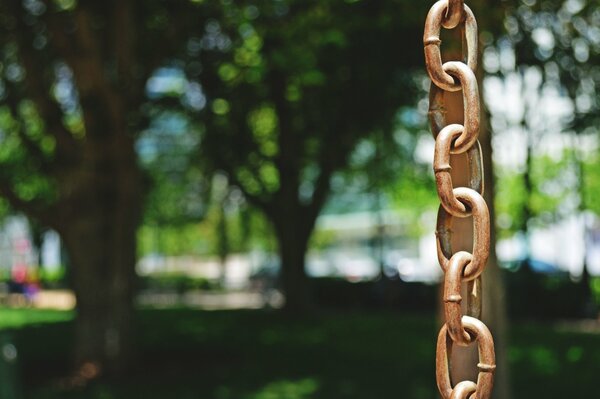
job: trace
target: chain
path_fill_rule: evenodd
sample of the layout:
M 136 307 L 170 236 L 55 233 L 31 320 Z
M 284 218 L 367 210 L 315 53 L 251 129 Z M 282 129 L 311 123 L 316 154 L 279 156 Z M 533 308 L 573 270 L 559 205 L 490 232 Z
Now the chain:
M 495 365 L 494 343 L 490 331 L 480 319 L 481 315 L 481 276 L 489 256 L 490 236 L 490 220 L 488 208 L 483 196 L 484 189 L 482 155 L 478 139 L 480 124 L 480 99 L 476 76 L 478 32 L 475 17 L 463 0 L 439 0 L 430 10 L 426 20 L 424 34 L 424 48 L 427 71 L 432 82 L 430 93 L 429 117 L 432 131 L 436 140 L 433 165 L 438 195 L 440 199 L 436 230 L 438 259 L 445 274 L 443 294 L 445 323 L 438 336 L 436 355 L 436 378 L 439 391 L 444 399 L 489 399 L 491 395 Z M 452 386 L 450 375 L 450 354 L 454 345 L 467 346 L 476 343 L 479 347 L 478 382 L 463 381 Z M 464 62 L 453 61 L 442 63 L 440 34 L 442 26 L 447 29 L 459 28 L 462 35 Z M 451 243 L 452 233 L 452 222 L 455 217 L 473 219 L 473 249 L 471 253 L 465 251 L 453 252 Z M 462 90 L 464 109 L 464 124 L 447 124 L 444 93 Z M 467 157 L 469 177 L 468 187 L 454 187 L 452 182 L 450 160 L 452 154 L 463 154 Z M 466 315 L 463 314 L 461 290 L 463 282 L 467 284 L 467 298 Z

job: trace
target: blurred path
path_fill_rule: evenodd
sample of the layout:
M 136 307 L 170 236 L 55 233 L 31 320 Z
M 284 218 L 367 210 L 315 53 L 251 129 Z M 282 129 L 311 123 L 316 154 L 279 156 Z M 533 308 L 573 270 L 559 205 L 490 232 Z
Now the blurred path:
M 600 318 L 595 320 L 594 319 L 576 320 L 560 321 L 554 324 L 556 331 L 561 332 L 570 332 L 593 333 L 600 333 Z
M 282 302 L 281 295 L 277 293 L 267 295 L 257 292 L 245 291 L 223 292 L 190 291 L 185 293 L 169 292 L 152 292 L 148 291 L 139 293 L 137 300 L 138 305 L 156 307 L 170 307 L 181 306 L 209 310 L 246 309 L 259 309 L 266 306 L 275 307 L 280 307 Z M 0 296 L 0 304 L 10 307 L 20 308 L 25 307 L 30 307 L 42 309 L 73 310 L 75 306 L 75 296 L 70 290 L 41 290 L 31 301 L 21 294 L 7 294 Z
M 170 292 L 163 293 L 147 292 L 143 292 L 138 295 L 138 305 L 156 307 L 165 307 L 182 306 L 201 309 L 210 310 L 245 309 L 259 309 L 268 306 L 278 307 L 276 303 L 261 293 L 246 291 L 224 292 L 191 291 L 181 294 Z

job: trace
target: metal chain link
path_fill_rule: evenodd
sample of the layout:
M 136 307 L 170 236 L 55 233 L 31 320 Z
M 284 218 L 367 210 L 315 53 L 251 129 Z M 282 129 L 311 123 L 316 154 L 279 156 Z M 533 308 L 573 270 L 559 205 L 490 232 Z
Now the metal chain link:
M 459 25 L 464 15 L 464 0 L 449 0 L 448 3 L 445 18 L 442 23 L 443 27 L 447 29 L 452 29 Z
M 492 393 L 495 358 L 493 338 L 488 328 L 479 320 L 481 313 L 481 277 L 489 256 L 490 236 L 490 220 L 488 208 L 482 195 L 484 188 L 482 155 L 478 140 L 480 120 L 480 99 L 475 71 L 477 67 L 477 23 L 472 12 L 463 0 L 440 0 L 431 7 L 426 20 L 424 32 L 424 48 L 427 71 L 432 82 L 430 94 L 429 116 L 432 132 L 436 140 L 433 166 L 440 204 L 436 231 L 438 259 L 445 274 L 444 283 L 444 316 L 446 321 L 439 334 L 436 352 L 436 378 L 439 391 L 444 399 L 489 399 Z M 467 346 L 476 342 L 479 349 L 478 377 L 477 382 L 463 381 L 452 387 L 450 375 L 450 353 L 454 345 Z M 447 29 L 460 28 L 463 38 L 463 51 L 465 62 L 453 61 L 442 63 L 440 34 L 442 26 Z M 452 221 L 454 217 L 473 217 L 473 252 L 460 251 L 453 254 L 451 242 L 452 236 Z M 463 91 L 464 124 L 447 124 L 444 92 Z M 466 153 L 469 176 L 469 187 L 454 187 L 450 173 L 450 155 Z M 467 315 L 463 315 L 461 289 L 463 282 L 467 282 Z

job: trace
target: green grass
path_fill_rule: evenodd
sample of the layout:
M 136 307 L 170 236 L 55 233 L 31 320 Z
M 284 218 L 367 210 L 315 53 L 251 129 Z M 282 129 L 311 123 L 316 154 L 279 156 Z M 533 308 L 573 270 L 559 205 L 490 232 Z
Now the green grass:
M 246 311 L 205 312 L 181 309 L 167 310 L 144 310 L 139 313 L 141 359 L 140 367 L 122 381 L 100 381 L 80 390 L 60 390 L 56 383 L 67 368 L 70 334 L 69 313 L 33 311 L 0 311 L 1 326 L 15 328 L 12 333 L 21 355 L 21 375 L 26 387 L 26 398 L 134 399 L 138 398 L 213 399 L 289 399 L 328 398 L 383 399 L 390 398 L 413 399 L 432 399 L 437 397 L 434 375 L 435 323 L 432 317 L 361 311 L 342 313 L 324 312 L 316 316 L 293 319 L 276 312 Z M 563 398 L 576 392 L 593 398 L 600 369 L 600 335 L 558 332 L 544 326 L 531 324 L 514 326 L 509 353 L 516 398 Z M 23 327 L 29 319 L 34 324 Z
M 60 322 L 71 320 L 73 316 L 72 312 L 54 310 L 24 309 L 0 308 L 0 330 L 20 328 L 26 326 L 30 326 L 49 323 Z

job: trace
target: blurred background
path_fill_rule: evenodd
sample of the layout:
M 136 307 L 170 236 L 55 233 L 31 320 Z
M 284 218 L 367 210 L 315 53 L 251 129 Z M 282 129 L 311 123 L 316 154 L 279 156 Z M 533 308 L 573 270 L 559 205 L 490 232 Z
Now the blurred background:
M 422 33 L 430 1 L 383 0 L 3 0 L 0 9 L 0 398 L 201 398 L 220 399 L 395 398 L 426 399 L 438 397 L 434 373 L 441 270 L 437 263 L 434 231 L 438 203 L 431 166 L 434 146 L 427 119 L 429 81 L 424 67 Z M 481 142 L 486 162 L 486 189 L 494 220 L 493 253 L 486 272 L 484 318 L 494 334 L 499 365 L 494 398 L 562 398 L 573 392 L 596 396 L 600 357 L 600 97 L 600 6 L 592 0 L 469 0 L 480 26 L 480 86 L 485 107 Z M 450 31 L 442 47 L 445 56 L 460 54 L 460 40 Z

